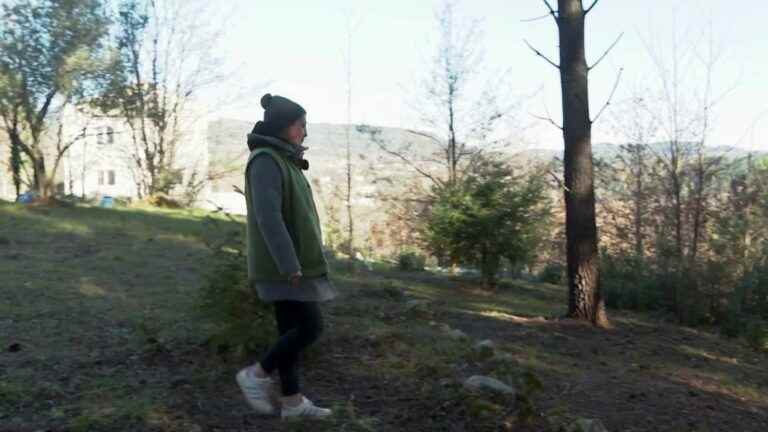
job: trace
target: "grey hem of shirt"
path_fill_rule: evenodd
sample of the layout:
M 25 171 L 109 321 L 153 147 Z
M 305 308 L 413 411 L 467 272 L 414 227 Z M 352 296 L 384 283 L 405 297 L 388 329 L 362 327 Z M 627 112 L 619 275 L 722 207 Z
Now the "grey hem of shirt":
M 286 275 L 286 281 L 253 281 L 252 286 L 257 292 L 262 301 L 270 302 L 280 300 L 315 301 L 328 301 L 338 296 L 338 291 L 327 275 L 314 278 L 301 278 L 299 288 L 292 288 L 287 276 L 299 270 L 300 266 L 292 241 L 282 217 L 282 174 L 277 163 L 269 154 L 263 153 L 253 158 L 247 168 L 252 207 L 259 227 L 268 249 L 281 273 Z

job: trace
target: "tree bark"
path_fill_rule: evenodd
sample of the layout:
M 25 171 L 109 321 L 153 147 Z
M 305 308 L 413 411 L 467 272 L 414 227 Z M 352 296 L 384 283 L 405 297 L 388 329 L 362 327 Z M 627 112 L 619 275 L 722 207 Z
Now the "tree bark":
M 597 326 L 607 326 L 608 322 L 600 286 L 598 246 L 595 212 L 595 203 L 591 140 L 591 124 L 588 101 L 588 68 L 585 57 L 584 34 L 585 13 L 581 0 L 559 0 L 559 10 L 557 18 L 560 46 L 560 65 L 563 117 L 565 196 L 569 302 L 568 317 L 590 321 Z

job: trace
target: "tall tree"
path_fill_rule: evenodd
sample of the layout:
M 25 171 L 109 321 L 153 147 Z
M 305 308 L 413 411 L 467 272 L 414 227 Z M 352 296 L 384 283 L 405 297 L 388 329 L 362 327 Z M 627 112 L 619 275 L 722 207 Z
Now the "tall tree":
M 568 315 L 573 318 L 587 320 L 598 326 L 608 326 L 608 320 L 600 285 L 598 242 L 595 214 L 595 202 L 591 134 L 592 120 L 589 113 L 588 72 L 601 61 L 610 49 L 591 66 L 587 65 L 585 54 L 585 18 L 599 0 L 595 0 L 588 8 L 584 8 L 581 0 L 558 0 L 558 11 L 554 10 L 548 0 L 543 0 L 558 27 L 560 64 L 554 63 L 532 47 L 537 54 L 559 69 L 561 79 L 564 149 L 564 185 L 566 209 L 566 244 L 568 271 Z M 601 108 L 595 119 L 603 112 Z
M 419 118 L 419 129 L 408 131 L 413 134 L 425 137 L 432 141 L 436 150 L 429 152 L 422 148 L 412 149 L 410 143 L 397 146 L 382 140 L 374 140 L 384 152 L 400 160 L 434 185 L 444 186 L 457 180 L 474 155 L 487 151 L 494 145 L 505 145 L 494 136 L 500 124 L 512 110 L 511 104 L 503 92 L 505 75 L 483 83 L 480 75 L 483 70 L 482 31 L 480 20 L 463 20 L 457 10 L 458 2 L 454 0 L 444 0 L 434 14 L 438 39 L 433 53 L 430 59 L 428 72 L 417 82 L 416 97 L 409 97 L 412 106 Z M 376 133 L 376 128 L 360 128 L 361 132 Z
M 70 146 L 65 145 L 52 149 L 46 148 L 45 137 L 52 123 L 51 115 L 62 112 L 67 106 L 79 103 L 91 95 L 102 64 L 100 59 L 109 21 L 102 0 L 65 1 L 61 0 L 20 0 L 3 3 L 0 23 L 0 116 L 12 147 L 13 167 L 19 167 L 19 153 L 23 153 L 33 169 L 32 188 L 45 198 L 52 192 L 52 181 L 58 163 L 54 162 L 53 172 L 49 172 L 48 164 L 51 154 L 58 162 Z M 18 171 L 14 171 L 18 189 Z
M 352 114 L 352 41 L 354 29 L 351 11 L 347 13 L 346 20 L 346 35 L 345 70 L 346 92 L 346 109 L 347 123 L 345 129 L 346 153 L 346 204 L 348 224 L 347 239 L 348 269 L 351 273 L 355 271 L 354 223 L 352 207 L 352 197 L 353 193 L 352 180 L 351 133 L 352 122 L 351 118 Z
M 654 154 L 650 148 L 658 134 L 658 120 L 655 112 L 648 108 L 647 89 L 636 87 L 625 101 L 621 102 L 611 117 L 616 134 L 624 140 L 617 151 L 597 171 L 598 197 L 602 191 L 605 195 L 599 201 L 599 218 L 604 222 L 600 231 L 602 241 L 607 237 L 615 245 L 615 249 L 625 253 L 629 251 L 637 258 L 642 259 L 648 254 L 648 238 L 651 225 L 650 203 L 657 183 L 653 173 L 656 168 Z
M 723 51 L 716 46 L 713 29 L 698 30 L 695 38 L 687 37 L 685 28 L 674 15 L 670 38 L 653 28 L 641 37 L 654 67 L 654 91 L 650 93 L 648 109 L 656 114 L 663 143 L 659 148 L 650 147 L 660 167 L 656 180 L 662 185 L 664 194 L 656 199 L 659 212 L 672 222 L 672 236 L 668 241 L 664 229 L 660 230 L 660 243 L 668 249 L 667 265 L 672 276 L 666 286 L 667 303 L 680 320 L 699 300 L 697 284 L 702 282 L 693 277 L 706 262 L 698 259 L 705 250 L 710 221 L 707 215 L 712 211 L 714 196 L 713 187 L 725 168 L 725 153 L 706 147 L 716 107 L 732 89 L 716 94 L 714 84 L 715 72 Z M 678 276 L 684 274 L 685 283 L 679 283 Z
M 222 76 L 218 68 L 218 58 L 213 51 L 221 30 L 211 25 L 212 4 L 200 1 L 171 0 L 160 2 L 148 0 L 123 0 L 119 3 L 114 44 L 116 55 L 111 65 L 109 85 L 94 105 L 107 115 L 122 119 L 128 128 L 132 144 L 125 147 L 126 156 L 133 168 L 134 179 L 140 197 L 169 192 L 183 181 L 183 174 L 177 165 L 178 150 L 187 130 L 200 120 L 192 105 L 195 96 L 204 88 L 218 81 Z

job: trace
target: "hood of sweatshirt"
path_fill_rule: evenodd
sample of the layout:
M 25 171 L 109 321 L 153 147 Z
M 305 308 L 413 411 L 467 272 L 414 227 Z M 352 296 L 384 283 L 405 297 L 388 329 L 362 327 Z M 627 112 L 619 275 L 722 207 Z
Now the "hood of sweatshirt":
M 303 154 L 309 148 L 301 145 L 297 146 L 275 137 L 253 133 L 249 133 L 247 136 L 247 144 L 250 151 L 252 151 L 260 147 L 271 147 L 281 152 L 286 155 L 288 159 L 301 169 L 308 170 L 309 164 L 307 160 L 303 158 Z

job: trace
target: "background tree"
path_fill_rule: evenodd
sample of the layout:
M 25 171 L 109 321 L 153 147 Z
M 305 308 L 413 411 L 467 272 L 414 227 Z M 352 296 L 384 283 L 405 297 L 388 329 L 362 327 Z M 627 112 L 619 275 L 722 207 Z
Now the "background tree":
M 130 132 L 132 145 L 126 147 L 126 156 L 132 165 L 139 197 L 170 193 L 173 188 L 184 182 L 183 174 L 176 164 L 180 143 L 185 139 L 185 132 L 193 126 L 200 116 L 193 106 L 195 96 L 204 88 L 223 78 L 214 49 L 221 30 L 212 26 L 213 5 L 205 2 L 173 0 L 161 2 L 138 0 L 124 0 L 119 3 L 114 41 L 115 55 L 109 71 L 106 89 L 95 105 L 104 113 L 123 120 Z
M 98 74 L 103 65 L 101 58 L 109 21 L 103 3 L 99 0 L 68 1 L 58 0 L 21 0 L 2 3 L 2 18 L 0 22 L 0 115 L 5 133 L 9 136 L 16 188 L 20 188 L 21 154 L 28 160 L 33 172 L 32 188 L 44 197 L 50 196 L 57 163 L 49 173 L 50 158 L 59 161 L 70 146 L 65 145 L 50 148 L 45 144 L 46 133 L 50 131 L 52 114 L 63 112 L 66 107 L 79 104 L 93 94 Z
M 353 194 L 352 179 L 351 134 L 352 122 L 351 118 L 352 114 L 352 44 L 354 28 L 352 13 L 348 12 L 346 18 L 346 31 L 345 35 L 346 39 L 345 64 L 346 94 L 346 107 L 347 123 L 345 127 L 346 157 L 346 198 L 345 196 L 348 223 L 347 230 L 347 253 L 349 257 L 348 264 L 348 269 L 351 273 L 355 271 L 354 222 L 352 207 L 352 198 Z
M 424 237 L 429 249 L 436 255 L 446 255 L 455 261 L 476 265 L 481 269 L 483 288 L 495 288 L 502 257 L 508 259 L 513 265 L 528 264 L 546 235 L 550 213 L 546 192 L 546 185 L 540 175 L 516 175 L 503 161 L 488 155 L 475 157 L 470 171 L 454 183 L 434 191 L 435 201 L 425 224 Z
M 662 191 L 653 201 L 659 220 L 673 221 L 671 229 L 658 224 L 656 245 L 660 249 L 657 260 L 667 276 L 659 280 L 666 293 L 667 306 L 677 315 L 679 320 L 691 323 L 701 314 L 694 310 L 702 307 L 698 285 L 707 281 L 701 266 L 706 266 L 708 251 L 707 237 L 710 231 L 710 213 L 715 207 L 715 189 L 723 174 L 725 153 L 707 146 L 717 104 L 729 93 L 731 89 L 715 95 L 714 81 L 716 68 L 722 53 L 716 46 L 712 29 L 692 37 L 686 35 L 685 25 L 678 25 L 676 15 L 670 40 L 658 39 L 660 32 L 651 30 L 642 39 L 656 72 L 646 108 L 657 117 L 661 145 L 649 146 L 657 167 L 655 179 Z
M 484 83 L 480 80 L 483 69 L 482 34 L 481 23 L 477 20 L 461 20 L 457 10 L 458 1 L 446 0 L 435 13 L 438 39 L 426 73 L 419 81 L 410 100 L 415 100 L 413 107 L 419 119 L 419 129 L 408 132 L 431 139 L 437 149 L 427 154 L 419 149 L 413 149 L 409 142 L 392 143 L 381 140 L 376 141 L 380 148 L 389 155 L 402 161 L 411 167 L 420 175 L 437 185 L 448 184 L 458 179 L 471 156 L 505 144 L 495 136 L 496 129 L 512 110 L 512 105 L 504 95 L 504 75 Z M 376 132 L 376 128 L 364 127 L 361 132 Z
M 358 126 L 358 131 L 367 134 L 385 155 L 406 165 L 413 170 L 423 182 L 415 181 L 409 185 L 407 193 L 400 190 L 377 197 L 394 208 L 391 214 L 402 214 L 407 220 L 402 227 L 391 232 L 393 239 L 411 232 L 424 223 L 424 219 L 417 219 L 414 215 L 426 215 L 435 198 L 425 183 L 440 188 L 457 181 L 468 167 L 473 156 L 506 144 L 496 136 L 497 127 L 508 118 L 513 109 L 505 94 L 504 76 L 483 82 L 480 75 L 483 71 L 481 23 L 477 20 L 462 20 L 457 12 L 457 1 L 447 0 L 434 12 L 438 38 L 428 65 L 428 70 L 419 81 L 409 100 L 417 101 L 412 107 L 417 115 L 419 123 L 418 130 L 409 130 L 404 139 L 395 142 L 384 139 L 380 128 L 363 125 Z M 414 146 L 409 137 L 428 138 L 433 146 Z
M 606 247 L 613 253 L 631 254 L 641 260 L 651 251 L 651 234 L 652 220 L 651 205 L 653 197 L 658 194 L 655 171 L 656 167 L 655 156 L 651 148 L 658 136 L 658 120 L 655 112 L 648 108 L 647 89 L 638 87 L 632 90 L 626 99 L 615 104 L 610 119 L 616 135 L 622 139 L 623 143 L 619 145 L 616 152 L 607 154 L 604 158 L 595 157 L 595 164 L 600 164 L 597 173 L 596 182 L 599 211 L 598 216 L 601 246 Z

